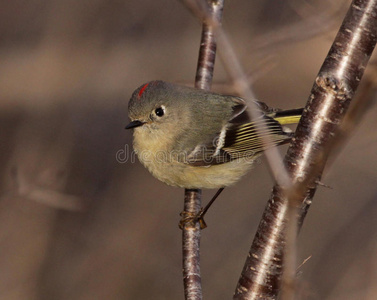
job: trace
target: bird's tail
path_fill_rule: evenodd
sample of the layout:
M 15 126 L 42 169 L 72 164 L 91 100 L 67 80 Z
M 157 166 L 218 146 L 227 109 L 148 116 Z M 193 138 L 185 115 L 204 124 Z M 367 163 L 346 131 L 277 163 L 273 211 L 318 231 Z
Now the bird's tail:
M 298 123 L 300 119 L 303 112 L 303 108 L 299 108 L 301 109 L 296 109 L 277 111 L 273 113 L 275 114 L 271 117 L 280 123 L 281 125 L 294 124 Z

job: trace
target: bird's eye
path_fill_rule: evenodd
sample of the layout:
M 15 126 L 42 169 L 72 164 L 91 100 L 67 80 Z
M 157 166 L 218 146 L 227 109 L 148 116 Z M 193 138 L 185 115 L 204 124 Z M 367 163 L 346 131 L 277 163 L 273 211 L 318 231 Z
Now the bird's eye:
M 163 108 L 161 107 L 159 107 L 155 109 L 155 113 L 158 117 L 162 117 L 163 116 L 165 112 Z

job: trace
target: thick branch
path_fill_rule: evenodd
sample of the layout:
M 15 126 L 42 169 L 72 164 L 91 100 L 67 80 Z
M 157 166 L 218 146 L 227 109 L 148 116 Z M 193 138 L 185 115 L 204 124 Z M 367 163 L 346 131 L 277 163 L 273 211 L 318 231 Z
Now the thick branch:
M 328 156 L 334 137 L 360 81 L 376 43 L 377 27 L 377 0 L 354 0 L 347 14 L 314 84 L 303 115 L 294 138 L 285 158 L 285 162 L 292 179 L 293 187 L 289 189 L 283 186 L 275 186 L 266 208 L 243 269 L 234 297 L 236 299 L 275 299 L 279 291 L 284 264 L 285 236 L 288 219 L 289 206 L 295 206 L 298 210 L 298 218 L 301 225 L 309 208 Z

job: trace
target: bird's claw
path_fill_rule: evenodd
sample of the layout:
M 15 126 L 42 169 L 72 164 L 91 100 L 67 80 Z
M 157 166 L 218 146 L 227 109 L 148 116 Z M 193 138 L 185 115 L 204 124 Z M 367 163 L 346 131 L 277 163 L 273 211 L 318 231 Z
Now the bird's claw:
M 186 224 L 187 226 L 187 224 L 191 227 L 195 227 L 195 226 L 198 221 L 200 225 L 200 229 L 205 229 L 207 226 L 204 220 L 203 212 L 203 208 L 202 208 L 199 213 L 196 213 L 184 211 L 181 212 L 180 215 L 182 217 L 179 223 L 179 227 L 182 231 L 184 228 Z

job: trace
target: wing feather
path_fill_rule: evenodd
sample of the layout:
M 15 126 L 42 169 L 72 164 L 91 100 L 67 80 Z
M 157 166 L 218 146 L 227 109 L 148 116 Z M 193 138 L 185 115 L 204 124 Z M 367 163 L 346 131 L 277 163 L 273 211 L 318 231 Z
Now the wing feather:
M 238 158 L 255 156 L 262 152 L 267 148 L 289 142 L 291 138 L 291 134 L 284 131 L 280 123 L 272 118 L 264 115 L 259 118 L 258 120 L 244 124 L 231 124 L 228 128 L 224 127 L 222 131 L 215 135 L 213 140 L 204 145 L 197 147 L 188 155 L 186 163 L 198 166 L 206 166 L 225 163 Z M 265 140 L 268 140 L 267 145 Z

